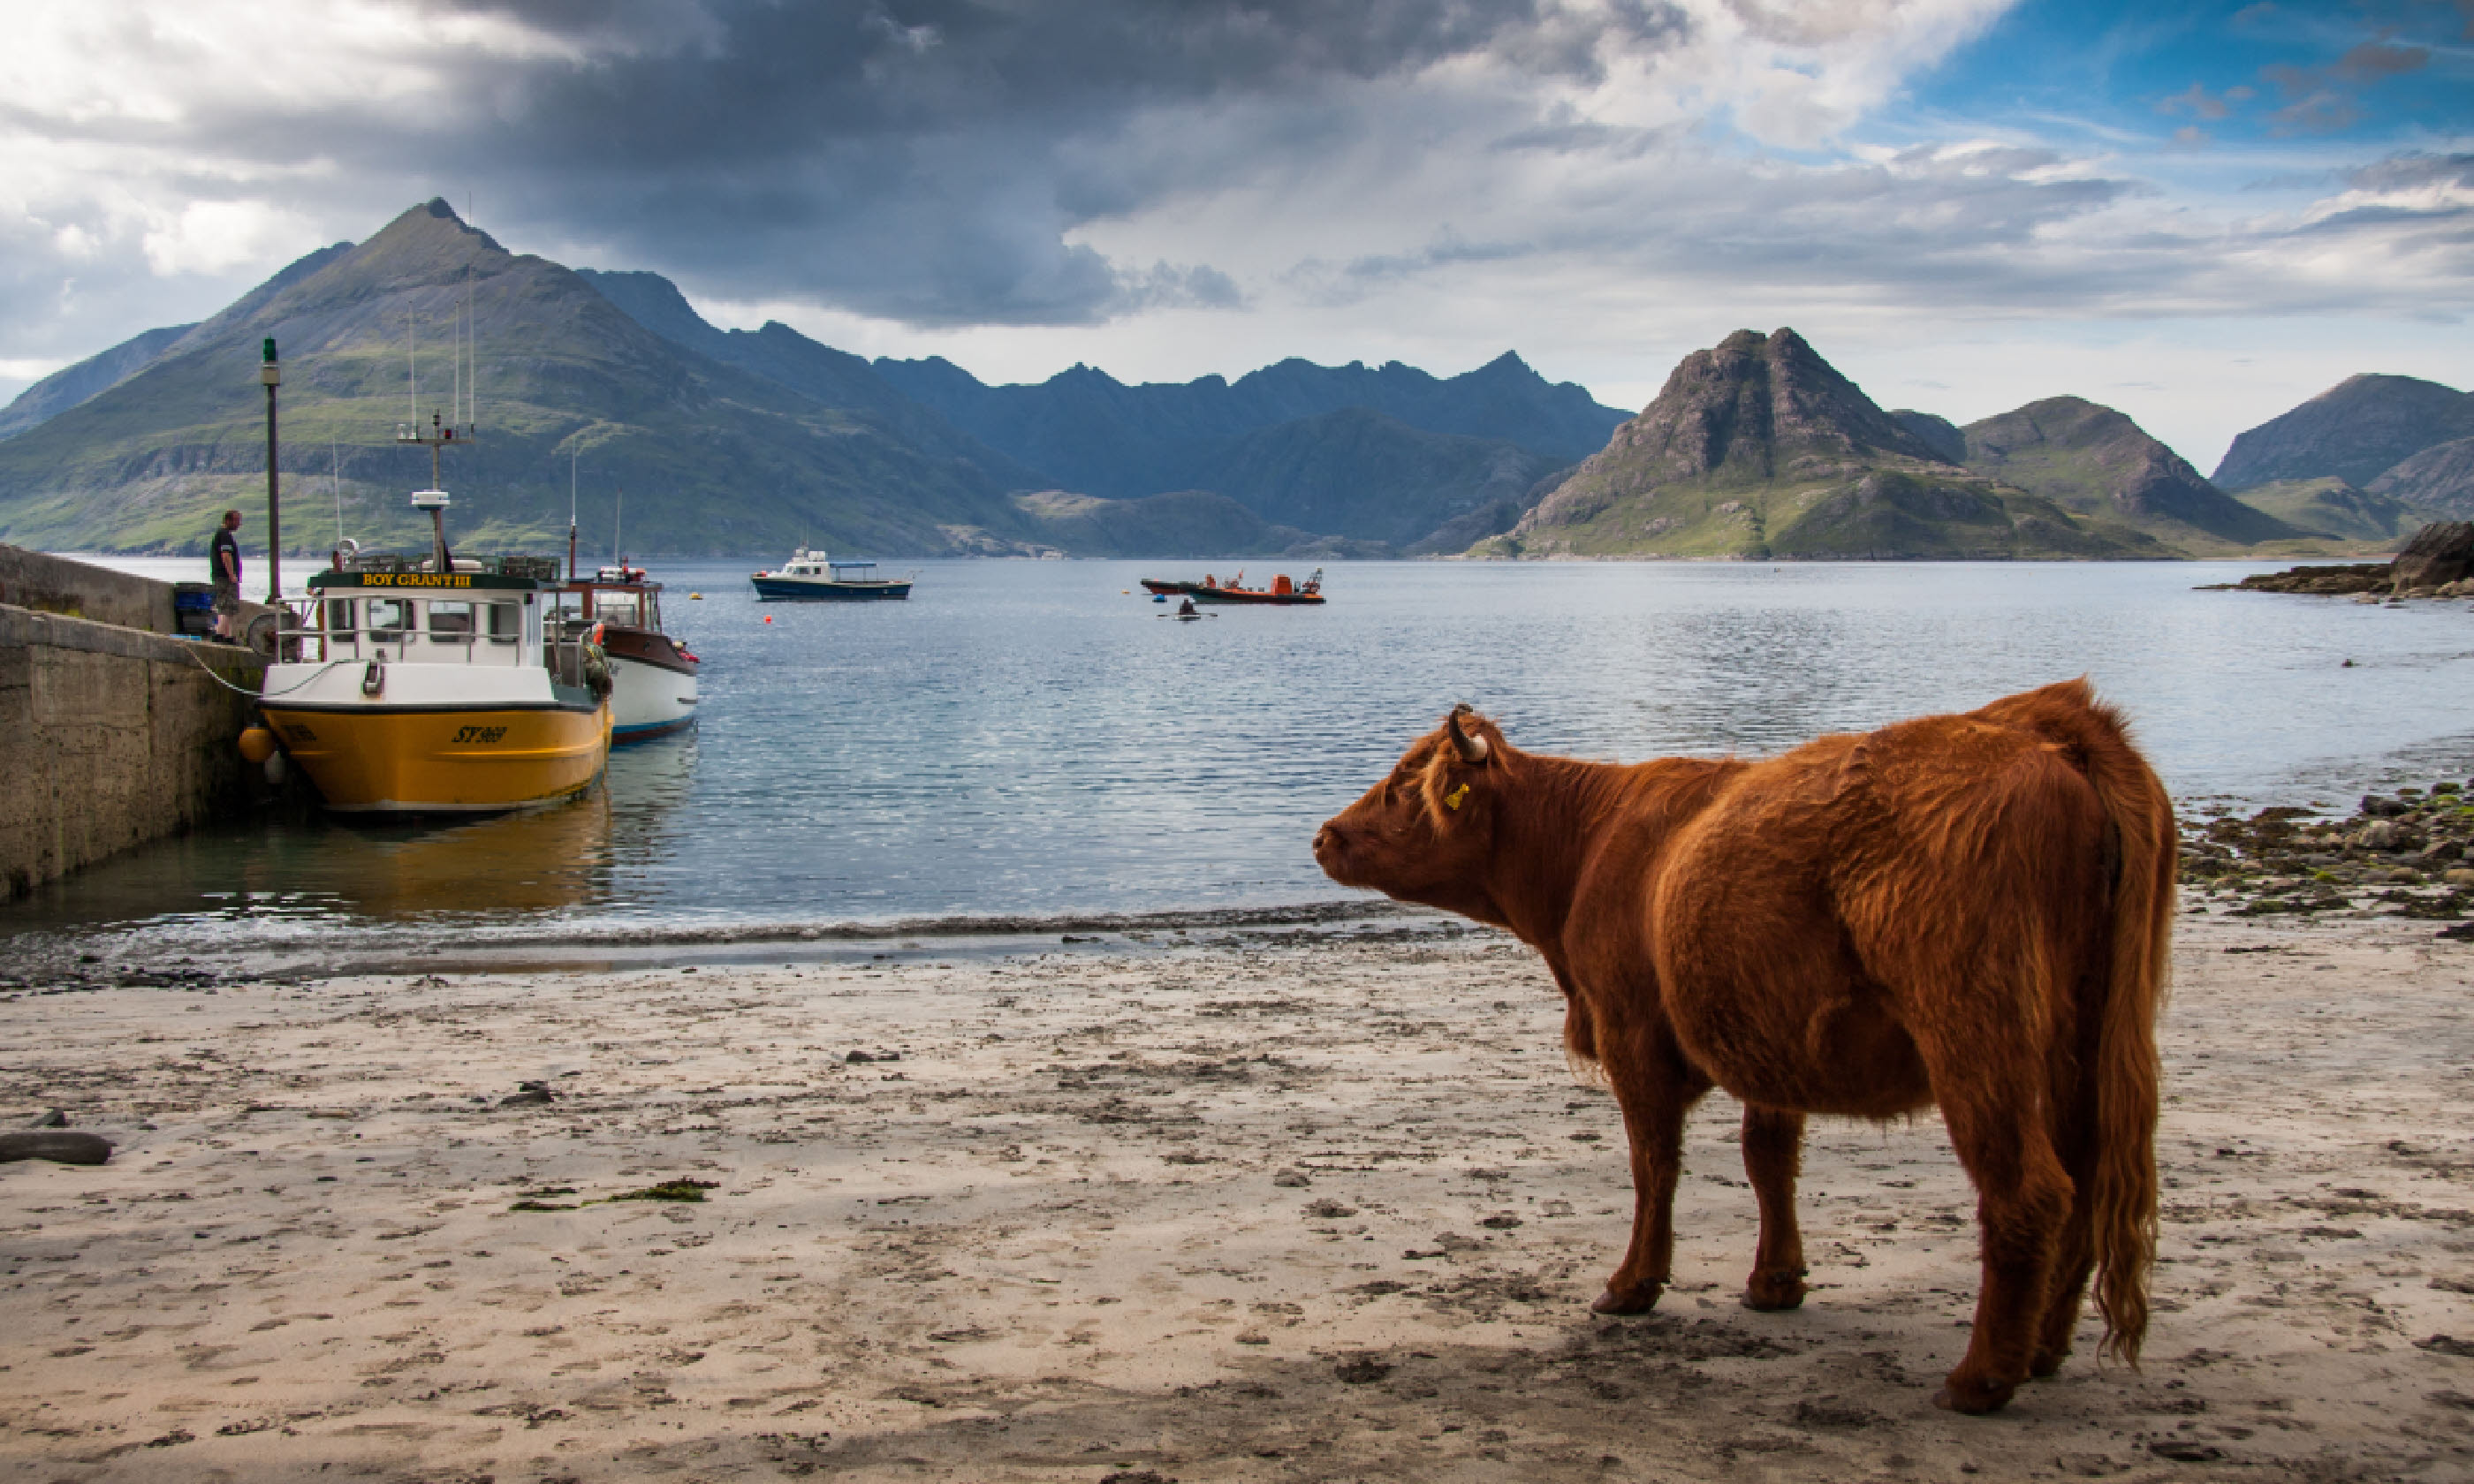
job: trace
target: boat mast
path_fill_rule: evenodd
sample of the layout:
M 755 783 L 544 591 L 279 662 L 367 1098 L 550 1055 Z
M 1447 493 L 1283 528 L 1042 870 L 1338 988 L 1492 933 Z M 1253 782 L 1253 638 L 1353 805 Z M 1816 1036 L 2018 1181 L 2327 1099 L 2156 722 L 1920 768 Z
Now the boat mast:
M 577 521 L 576 516 L 576 467 L 577 450 L 570 448 L 570 513 L 568 573 L 569 581 L 573 582 L 576 576 Z

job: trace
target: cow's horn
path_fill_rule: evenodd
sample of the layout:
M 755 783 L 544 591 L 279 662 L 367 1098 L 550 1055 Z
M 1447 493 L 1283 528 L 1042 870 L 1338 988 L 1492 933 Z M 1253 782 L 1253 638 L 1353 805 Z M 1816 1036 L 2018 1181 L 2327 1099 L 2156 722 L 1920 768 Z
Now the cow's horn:
M 1490 753 L 1490 743 L 1481 735 L 1472 735 L 1462 731 L 1461 717 L 1474 714 L 1471 706 L 1464 703 L 1456 706 L 1447 720 L 1447 726 L 1457 752 L 1464 762 L 1474 765 L 1485 762 Z

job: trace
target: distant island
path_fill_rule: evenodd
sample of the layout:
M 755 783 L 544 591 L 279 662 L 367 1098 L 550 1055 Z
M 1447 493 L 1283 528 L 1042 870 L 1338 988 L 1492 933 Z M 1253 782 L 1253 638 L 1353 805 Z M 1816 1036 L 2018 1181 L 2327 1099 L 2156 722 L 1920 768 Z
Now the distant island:
M 733 557 L 806 544 L 886 556 L 1361 557 L 2112 560 L 2353 552 L 2398 539 L 2430 520 L 2474 516 L 2474 395 L 2406 376 L 2360 375 L 2239 437 L 2211 480 L 2114 409 L 2061 395 L 1962 427 L 1924 411 L 1881 409 L 1791 329 L 1740 332 L 1683 359 L 1648 409 L 1629 417 L 1506 354 L 1464 375 L 1287 360 L 1237 378 L 1130 386 L 1080 365 L 1035 385 L 988 386 L 943 359 L 866 361 L 773 323 L 752 331 L 714 327 L 659 274 L 574 270 L 504 249 L 435 200 L 406 211 L 367 241 L 320 248 L 204 322 L 151 330 L 36 382 L 0 413 L 0 540 L 61 550 L 200 552 L 220 508 L 262 500 L 264 443 L 254 370 L 261 338 L 277 338 L 285 359 L 282 473 L 290 544 L 318 552 L 341 530 L 368 545 L 419 539 L 402 495 L 428 471 L 392 441 L 396 424 L 447 399 L 449 338 L 466 338 L 476 371 L 479 438 L 452 454 L 447 475 L 466 544 L 485 550 L 562 545 L 574 467 L 588 550 L 606 549 L 620 518 L 630 553 Z M 422 401 L 407 396 L 407 357 L 424 366 Z

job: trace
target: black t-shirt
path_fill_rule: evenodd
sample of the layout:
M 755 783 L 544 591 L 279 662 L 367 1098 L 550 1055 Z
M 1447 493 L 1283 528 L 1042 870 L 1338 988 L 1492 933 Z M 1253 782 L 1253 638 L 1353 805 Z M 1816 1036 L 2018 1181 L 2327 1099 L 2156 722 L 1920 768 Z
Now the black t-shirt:
M 210 581 L 218 583 L 229 580 L 237 585 L 242 570 L 240 554 L 236 539 L 230 530 L 219 528 L 214 535 L 210 548 Z M 230 574 L 229 579 L 223 558 L 226 551 L 230 553 Z

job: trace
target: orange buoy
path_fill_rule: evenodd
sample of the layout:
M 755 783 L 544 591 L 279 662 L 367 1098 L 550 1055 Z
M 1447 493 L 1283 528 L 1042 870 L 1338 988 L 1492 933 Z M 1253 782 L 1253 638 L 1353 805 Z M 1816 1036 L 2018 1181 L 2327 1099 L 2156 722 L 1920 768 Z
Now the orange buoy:
M 244 730 L 237 738 L 239 752 L 245 760 L 253 764 L 263 764 L 276 751 L 276 739 L 273 733 L 264 727 L 253 726 Z
M 768 625 L 773 622 L 772 616 L 768 614 L 764 617 L 764 623 Z

